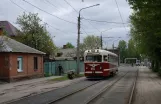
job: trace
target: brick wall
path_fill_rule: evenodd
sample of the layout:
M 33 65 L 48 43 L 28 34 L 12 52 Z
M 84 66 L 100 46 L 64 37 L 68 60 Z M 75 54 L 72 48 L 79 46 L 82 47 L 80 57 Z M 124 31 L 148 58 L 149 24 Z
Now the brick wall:
M 7 53 L 9 54 L 5 53 L 0 53 L 0 79 L 5 78 L 6 80 L 11 79 L 17 79 L 25 77 L 44 76 L 42 75 L 44 75 L 43 68 L 43 56 L 41 55 L 36 54 L 20 53 Z M 22 72 L 18 72 L 17 69 L 17 59 L 18 57 L 22 57 L 23 63 L 22 67 L 23 71 Z M 34 70 L 34 57 L 37 57 L 38 59 L 38 69 L 36 70 Z M 8 61 L 9 62 L 5 61 L 7 58 L 8 56 Z

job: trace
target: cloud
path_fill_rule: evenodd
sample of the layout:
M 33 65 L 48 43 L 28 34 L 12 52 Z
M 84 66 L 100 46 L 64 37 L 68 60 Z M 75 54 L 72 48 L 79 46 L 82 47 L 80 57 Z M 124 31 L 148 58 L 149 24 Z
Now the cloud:
M 53 0 L 55 1 L 49 0 L 25 0 L 27 1 L 51 14 L 59 17 L 65 20 L 77 23 L 77 20 L 78 14 L 76 11 L 78 11 L 82 8 L 96 4 L 100 4 L 99 6 L 86 9 L 86 10 L 81 11 L 81 17 L 97 20 L 103 21 L 116 22 L 122 22 L 119 14 L 118 9 L 114 0 L 84 0 L 84 2 L 81 1 L 83 0 L 65 0 L 67 1 L 77 10 L 72 9 L 64 0 Z M 77 39 L 77 24 L 74 24 L 66 22 L 48 14 L 42 11 L 41 11 L 27 3 L 22 0 L 11 0 L 29 12 L 38 13 L 41 19 L 49 24 L 47 27 L 48 30 L 52 36 L 56 36 L 53 38 L 54 42 L 57 46 L 62 46 L 68 42 L 70 42 L 75 45 L 76 45 Z M 129 26 L 126 30 L 123 26 L 124 25 L 116 24 L 100 23 L 81 19 L 81 41 L 86 36 L 92 34 L 98 36 L 100 36 L 102 31 L 112 28 L 114 28 L 110 30 L 102 33 L 103 36 L 113 36 L 115 37 L 112 41 L 118 37 L 125 37 L 121 39 L 123 39 L 127 41 L 128 39 L 127 35 L 129 30 Z M 23 14 L 24 10 L 20 8 L 14 4 L 9 0 L 1 0 L 0 5 L 0 20 L 6 20 L 12 23 L 15 23 L 18 16 Z M 129 6 L 126 0 L 117 0 L 120 9 L 124 22 L 128 22 L 129 18 L 129 14 L 130 15 L 132 11 Z M 109 41 L 108 44 L 110 45 L 113 43 Z M 104 41 L 108 41 L 108 39 L 104 39 Z M 15 26 L 18 27 L 18 25 Z M 117 41 L 116 44 L 118 43 Z

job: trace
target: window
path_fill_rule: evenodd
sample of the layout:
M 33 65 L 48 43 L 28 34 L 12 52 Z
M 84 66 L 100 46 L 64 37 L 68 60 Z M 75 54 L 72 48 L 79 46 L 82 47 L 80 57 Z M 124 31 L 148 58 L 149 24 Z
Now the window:
M 37 70 L 38 68 L 38 58 L 36 57 L 34 57 L 34 70 Z
M 88 61 L 97 62 L 102 62 L 102 56 L 100 55 L 89 55 L 91 56 L 86 56 L 86 60 Z
M 106 56 L 102 56 L 104 57 L 104 61 L 108 61 L 108 57 Z
M 17 60 L 17 70 L 18 72 L 22 72 L 23 70 L 23 61 L 22 57 L 18 57 Z

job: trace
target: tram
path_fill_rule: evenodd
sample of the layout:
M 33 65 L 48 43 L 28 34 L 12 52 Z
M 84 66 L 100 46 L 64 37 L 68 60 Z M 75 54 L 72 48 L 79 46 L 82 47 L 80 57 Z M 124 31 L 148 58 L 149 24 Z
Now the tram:
M 114 53 L 110 52 L 106 50 L 98 49 L 95 49 L 91 50 L 86 50 L 84 53 L 84 67 L 85 71 L 84 73 L 87 78 L 94 77 L 107 77 L 111 75 L 112 75 L 112 76 L 116 74 L 118 70 L 118 55 L 117 55 Z

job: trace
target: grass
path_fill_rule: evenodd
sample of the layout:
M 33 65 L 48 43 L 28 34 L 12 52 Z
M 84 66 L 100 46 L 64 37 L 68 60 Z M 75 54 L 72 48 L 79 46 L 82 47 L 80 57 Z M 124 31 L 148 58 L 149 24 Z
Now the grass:
M 50 79 L 53 81 L 62 81 L 69 80 L 67 76 L 68 75 L 64 75 L 64 76 L 58 78 Z M 77 78 L 84 77 L 84 74 L 80 74 L 78 75 L 77 75 L 73 78 Z

